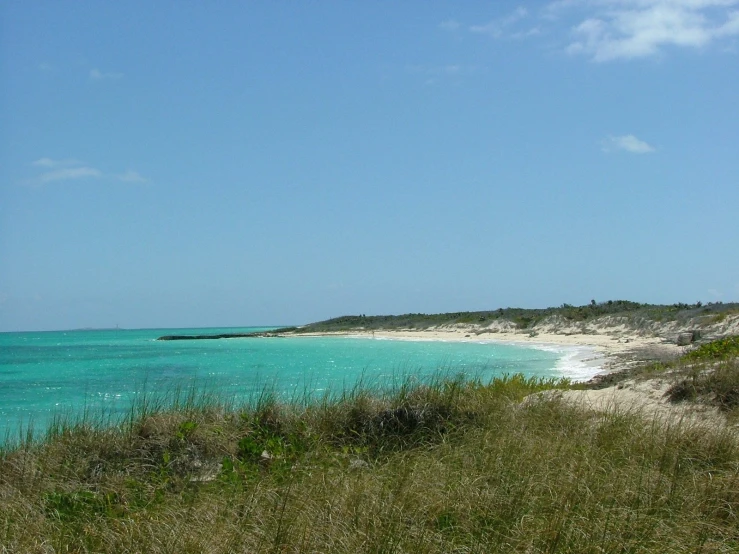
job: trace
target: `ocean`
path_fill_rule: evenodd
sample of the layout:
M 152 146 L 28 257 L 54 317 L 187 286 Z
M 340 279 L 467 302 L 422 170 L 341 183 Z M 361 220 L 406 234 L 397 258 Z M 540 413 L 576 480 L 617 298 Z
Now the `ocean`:
M 138 395 L 202 387 L 229 400 L 246 401 L 268 388 L 286 400 L 331 392 L 337 393 L 360 382 L 369 387 L 386 387 L 408 378 L 422 379 L 440 372 L 488 381 L 495 376 L 518 373 L 528 376 L 586 378 L 598 370 L 585 361 L 592 352 L 585 348 L 545 345 L 526 347 L 492 342 L 412 341 L 339 336 L 325 337 L 255 338 L 186 341 L 156 341 L 157 336 L 173 334 L 206 334 L 256 332 L 271 328 L 244 328 L 106 330 L 0 333 L 0 443 L 7 437 L 15 437 L 30 424 L 42 432 L 55 415 L 73 416 L 82 412 L 126 413 Z

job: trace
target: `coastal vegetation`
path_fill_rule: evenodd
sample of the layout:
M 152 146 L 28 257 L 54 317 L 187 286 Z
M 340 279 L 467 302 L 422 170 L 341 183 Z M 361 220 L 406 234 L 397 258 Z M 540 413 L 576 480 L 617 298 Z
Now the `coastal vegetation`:
M 547 331 L 567 334 L 593 332 L 592 326 L 606 328 L 623 325 L 637 331 L 654 333 L 670 323 L 695 325 L 699 328 L 735 320 L 739 312 L 739 303 L 707 303 L 659 305 L 641 303 L 623 300 L 611 300 L 604 302 L 593 301 L 581 306 L 565 305 L 541 309 L 505 308 L 490 311 L 454 312 L 435 314 L 414 313 L 398 315 L 347 315 L 299 326 L 281 327 L 264 332 L 202 335 L 164 335 L 157 340 L 200 340 L 230 338 L 260 338 L 281 336 L 292 334 L 335 333 L 358 331 L 381 331 L 446 329 L 464 327 L 477 334 L 498 332 L 502 330 L 537 333 L 542 325 L 549 326 Z
M 597 412 L 539 392 L 571 387 L 568 381 L 528 379 L 516 374 L 484 383 L 442 375 L 428 382 L 405 381 L 385 392 L 359 387 L 320 399 L 280 403 L 268 390 L 241 407 L 196 390 L 141 398 L 124 420 L 113 425 L 104 416 L 56 421 L 42 440 L 22 440 L 0 449 L 0 549 L 4 552 L 588 552 L 736 552 L 739 548 L 739 447 L 736 430 L 729 426 L 708 427 L 616 409 Z M 701 345 L 653 372 L 693 372 L 697 392 L 674 401 L 714 401 L 732 381 L 737 398 L 737 336 Z M 724 410 L 737 410 L 733 400 Z
M 485 326 L 495 322 L 510 322 L 520 329 L 528 329 L 550 318 L 559 318 L 567 322 L 585 322 L 606 316 L 614 316 L 635 320 L 639 319 L 658 322 L 686 320 L 694 318 L 702 318 L 707 322 L 714 322 L 733 314 L 739 313 L 739 303 L 706 303 L 661 305 L 647 304 L 622 300 L 611 300 L 604 302 L 593 301 L 588 304 L 577 306 L 566 304 L 560 306 L 541 309 L 505 308 L 490 311 L 460 312 L 437 314 L 411 313 L 413 314 L 368 316 L 364 315 L 348 315 L 306 325 L 291 331 L 305 333 L 346 331 L 359 329 L 370 330 L 411 329 L 427 329 L 433 327 L 459 325 L 472 325 Z
M 739 409 L 739 336 L 730 336 L 700 345 L 677 360 L 663 365 L 661 369 L 671 371 L 677 376 L 678 380 L 669 390 L 670 399 L 676 402 L 687 400 L 698 401 L 714 405 L 727 412 L 736 413 Z

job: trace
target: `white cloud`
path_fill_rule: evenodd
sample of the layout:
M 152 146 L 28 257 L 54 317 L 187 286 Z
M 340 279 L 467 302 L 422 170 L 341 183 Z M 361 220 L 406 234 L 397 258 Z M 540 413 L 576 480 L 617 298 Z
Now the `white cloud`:
M 57 181 L 63 181 L 84 178 L 99 178 L 103 176 L 102 172 L 94 168 L 88 167 L 77 167 L 71 168 L 59 169 L 42 174 L 38 178 L 38 182 L 43 183 L 47 183 Z
M 499 40 L 524 39 L 539 36 L 560 36 L 561 48 L 569 54 L 584 56 L 598 63 L 616 60 L 642 59 L 662 56 L 669 48 L 692 49 L 705 49 L 712 46 L 723 52 L 736 52 L 739 35 L 739 0 L 551 0 L 543 7 L 533 12 L 521 7 L 486 24 L 469 26 L 468 30 L 473 33 L 485 34 Z M 448 24 L 456 30 L 459 24 L 452 19 L 439 25 L 446 29 Z
M 739 35 L 739 10 L 729 12 L 727 20 L 723 25 L 716 30 L 716 37 L 729 37 Z
M 586 2 L 579 0 L 559 0 L 549 4 L 545 12 L 549 16 L 558 17 L 567 11 L 577 9 L 583 12 L 581 21 L 573 27 L 572 32 L 575 38 L 566 48 L 567 53 L 585 55 L 597 62 L 651 57 L 661 55 L 665 47 L 701 48 L 724 39 L 739 36 L 739 10 L 732 10 L 732 6 L 739 6 L 739 0 L 593 0 Z
M 609 136 L 603 140 L 602 149 L 605 152 L 609 152 L 621 150 L 631 153 L 642 154 L 651 153 L 655 151 L 655 148 L 646 142 L 639 139 L 633 135 L 614 136 Z
M 505 16 L 493 20 L 484 25 L 475 25 L 470 27 L 469 30 L 474 33 L 480 33 L 489 35 L 495 38 L 504 38 L 508 36 L 510 28 L 520 21 L 528 17 L 529 13 L 527 9 L 519 6 L 516 10 Z M 521 35 L 521 32 L 516 34 Z
M 117 80 L 122 78 L 124 74 L 116 72 L 102 72 L 96 68 L 90 70 L 89 75 L 90 80 Z
M 146 183 L 150 181 L 141 175 L 137 172 L 129 169 L 125 172 L 121 174 L 116 175 L 117 179 L 124 182 L 135 183 Z

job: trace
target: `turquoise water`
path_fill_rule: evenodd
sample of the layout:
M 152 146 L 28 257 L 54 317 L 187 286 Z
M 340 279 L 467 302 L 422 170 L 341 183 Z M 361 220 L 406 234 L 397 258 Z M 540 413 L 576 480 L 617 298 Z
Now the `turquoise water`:
M 157 337 L 167 334 L 203 334 L 259 331 L 265 328 L 230 328 L 226 329 L 173 329 L 0 333 L 0 443 L 6 432 L 16 433 L 31 421 L 36 429 L 43 429 L 55 414 L 73 414 L 85 409 L 103 408 L 109 412 L 126 412 L 135 396 L 143 391 L 170 391 L 178 387 L 195 385 L 237 400 L 246 399 L 268 386 L 288 398 L 308 391 L 320 393 L 328 389 L 335 391 L 352 386 L 360 379 L 373 386 L 383 386 L 410 375 L 422 378 L 441 370 L 488 380 L 496 375 L 521 372 L 530 376 L 558 377 L 563 374 L 561 363 L 567 352 L 489 343 L 384 340 L 368 338 L 336 337 L 256 338 L 198 341 L 155 341 Z

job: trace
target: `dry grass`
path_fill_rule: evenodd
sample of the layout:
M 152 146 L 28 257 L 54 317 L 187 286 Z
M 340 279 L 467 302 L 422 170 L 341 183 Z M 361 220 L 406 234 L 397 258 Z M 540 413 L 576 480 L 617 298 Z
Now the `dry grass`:
M 552 400 L 519 404 L 524 395 L 557 385 L 514 377 L 484 385 L 453 380 L 400 388 L 390 394 L 374 394 L 362 390 L 305 404 L 280 405 L 268 393 L 250 408 L 238 409 L 192 398 L 168 410 L 166 402 L 137 408 L 124 425 L 114 429 L 89 423 L 57 426 L 45 440 L 4 449 L 0 457 L 0 552 L 691 552 L 736 552 L 739 548 L 739 452 L 735 435 L 725 431 L 710 432 L 680 424 L 666 428 L 634 414 L 596 414 Z

